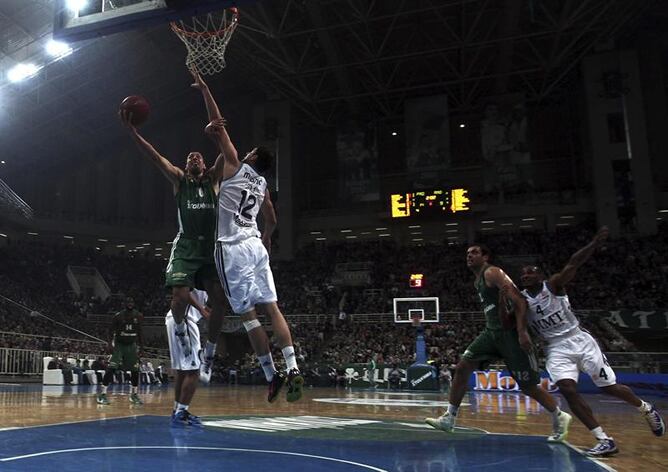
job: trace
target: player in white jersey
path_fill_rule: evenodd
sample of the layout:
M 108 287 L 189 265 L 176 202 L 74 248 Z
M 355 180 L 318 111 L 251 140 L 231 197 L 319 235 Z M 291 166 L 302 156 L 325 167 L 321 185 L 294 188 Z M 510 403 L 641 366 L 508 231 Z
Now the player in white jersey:
M 628 386 L 616 383 L 616 376 L 594 338 L 579 326 L 579 322 L 572 310 L 565 287 L 575 276 L 576 272 L 605 240 L 608 235 L 608 227 L 602 227 L 589 244 L 573 254 L 564 268 L 547 279 L 540 268 L 533 266 L 525 266 L 522 270 L 521 281 L 524 288 L 523 293 L 528 303 L 527 315 L 530 329 L 545 342 L 546 364 L 547 371 L 566 399 L 572 411 L 591 432 L 598 441 L 596 446 L 586 451 L 589 456 L 607 456 L 618 452 L 615 442 L 602 429 L 589 406 L 577 391 L 577 383 L 580 371 L 587 373 L 596 385 L 605 393 L 616 397 L 638 408 L 656 436 L 662 436 L 665 432 L 665 423 L 653 406 L 637 397 Z
M 233 312 L 241 316 L 243 324 L 269 384 L 268 401 L 273 403 L 284 383 L 288 386 L 287 401 L 292 402 L 301 398 L 304 380 L 298 368 L 290 331 L 286 321 L 277 304 L 277 296 L 272 272 L 269 263 L 269 253 L 271 249 L 271 236 L 277 223 L 276 216 L 265 178 L 260 174 L 270 168 L 272 157 L 268 150 L 255 148 L 240 161 L 236 150 L 225 128 L 225 123 L 223 119 L 212 121 L 206 128 L 206 132 L 215 140 L 224 159 L 223 176 L 220 185 L 218 208 L 218 228 L 215 256 L 218 273 Z M 265 331 L 257 318 L 256 307 L 271 318 L 273 330 L 286 362 L 287 376 L 281 372 L 277 372 L 271 354 L 269 341 Z M 257 216 L 261 210 L 264 222 L 263 232 L 258 231 Z
M 198 352 L 201 346 L 199 329 L 197 324 L 202 317 L 209 318 L 211 311 L 206 305 L 208 296 L 205 291 L 194 289 L 189 293 L 189 304 L 184 315 L 185 327 L 190 343 L 190 353 L 181 343 L 176 330 L 176 323 L 171 309 L 167 314 L 165 320 L 172 368 L 176 370 L 174 410 L 172 414 L 172 426 L 202 426 L 201 420 L 196 416 L 191 414 L 188 409 L 196 390 L 199 378 L 200 368 L 200 357 L 191 355 L 191 352 Z

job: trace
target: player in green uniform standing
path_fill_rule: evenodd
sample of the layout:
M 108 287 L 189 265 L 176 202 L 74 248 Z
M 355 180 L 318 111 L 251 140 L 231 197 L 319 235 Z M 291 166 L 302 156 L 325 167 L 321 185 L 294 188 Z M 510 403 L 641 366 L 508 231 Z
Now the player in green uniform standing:
M 171 311 L 175 322 L 175 333 L 181 345 L 183 355 L 190 358 L 192 370 L 199 370 L 199 377 L 205 384 L 210 381 L 216 342 L 222 328 L 225 295 L 217 275 L 213 253 L 216 239 L 217 205 L 217 195 L 222 174 L 222 159 L 218 159 L 213 167 L 207 170 L 203 157 L 199 152 L 189 152 L 184 170 L 175 166 L 141 136 L 131 122 L 131 114 L 122 111 L 118 114 L 140 150 L 162 173 L 172 185 L 177 206 L 179 229 L 174 241 L 166 271 L 166 287 L 172 291 Z M 206 291 L 212 307 L 208 330 L 208 340 L 202 352 L 192 352 L 185 315 L 189 304 L 189 291 L 194 288 Z M 202 93 L 210 120 L 223 119 L 206 83 L 197 74 L 193 74 L 195 81 L 191 86 Z M 189 376 L 189 382 L 197 380 Z
M 537 401 L 553 416 L 553 433 L 547 439 L 552 442 L 564 441 L 568 433 L 568 428 L 572 419 L 569 414 L 560 410 L 553 396 L 539 386 L 540 378 L 537 362 L 528 330 L 526 313 L 528 304 L 513 282 L 502 269 L 490 263 L 491 253 L 485 245 L 473 245 L 467 249 L 467 265 L 475 276 L 475 286 L 486 320 L 486 327 L 468 347 L 456 367 L 454 380 L 449 393 L 449 405 L 446 412 L 438 418 L 428 418 L 424 421 L 432 427 L 449 432 L 454 430 L 458 410 L 467 389 L 469 378 L 474 370 L 483 368 L 490 361 L 502 359 L 513 377 L 523 392 Z M 514 320 L 506 306 L 500 304 L 501 293 L 511 301 L 514 307 Z
M 125 304 L 125 308 L 114 315 L 111 326 L 108 348 L 112 353 L 110 361 L 104 375 L 102 389 L 97 398 L 97 404 L 108 405 L 107 390 L 113 378 L 114 372 L 118 369 L 131 372 L 131 379 L 132 389 L 129 401 L 133 404 L 141 405 L 143 403 L 138 394 L 140 354 L 143 349 L 142 324 L 143 316 L 135 307 L 133 298 L 127 297 Z

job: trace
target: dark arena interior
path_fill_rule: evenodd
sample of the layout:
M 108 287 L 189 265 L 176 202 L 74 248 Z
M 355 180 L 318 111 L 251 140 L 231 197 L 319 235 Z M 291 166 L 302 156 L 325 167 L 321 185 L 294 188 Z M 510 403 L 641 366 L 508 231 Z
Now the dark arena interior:
M 668 471 L 664 416 L 668 409 L 668 1 L 655 0 L 0 0 L 0 471 L 375 471 L 386 472 L 550 471 Z

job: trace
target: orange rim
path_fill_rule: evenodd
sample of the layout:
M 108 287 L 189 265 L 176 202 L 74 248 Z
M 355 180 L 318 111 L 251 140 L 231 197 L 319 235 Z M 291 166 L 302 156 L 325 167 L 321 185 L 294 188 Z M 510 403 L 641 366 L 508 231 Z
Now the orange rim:
M 226 32 L 237 24 L 239 15 L 237 10 L 237 12 L 232 12 L 233 16 L 229 25 L 225 28 L 213 31 L 195 32 L 188 31 L 182 28 L 174 21 L 170 22 L 171 30 L 177 34 L 185 36 L 194 38 L 199 37 L 206 37 L 223 36 Z

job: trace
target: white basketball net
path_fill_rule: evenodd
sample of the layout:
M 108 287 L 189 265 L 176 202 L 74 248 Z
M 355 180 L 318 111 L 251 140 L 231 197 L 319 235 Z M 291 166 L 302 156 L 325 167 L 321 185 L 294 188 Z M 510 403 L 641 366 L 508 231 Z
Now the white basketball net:
M 171 29 L 181 40 L 185 45 L 187 49 L 186 65 L 189 70 L 194 70 L 203 75 L 211 75 L 221 71 L 226 67 L 225 56 L 226 48 L 238 24 L 238 10 L 234 8 L 220 12 L 210 13 L 205 16 L 193 17 L 190 21 L 180 20 L 171 23 Z

